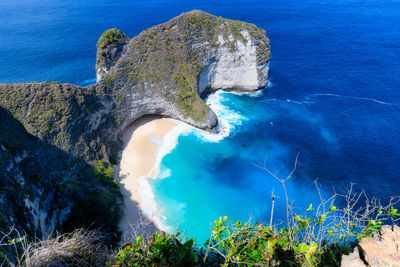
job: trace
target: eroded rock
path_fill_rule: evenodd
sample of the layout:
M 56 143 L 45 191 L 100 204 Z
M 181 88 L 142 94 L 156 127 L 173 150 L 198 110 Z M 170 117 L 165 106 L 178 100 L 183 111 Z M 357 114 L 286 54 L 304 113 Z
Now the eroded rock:
M 381 267 L 396 267 L 400 266 L 400 253 L 399 249 L 400 243 L 400 227 L 385 225 L 372 237 L 362 239 L 357 248 L 349 255 L 343 256 L 341 266 L 344 267 L 362 266 Z

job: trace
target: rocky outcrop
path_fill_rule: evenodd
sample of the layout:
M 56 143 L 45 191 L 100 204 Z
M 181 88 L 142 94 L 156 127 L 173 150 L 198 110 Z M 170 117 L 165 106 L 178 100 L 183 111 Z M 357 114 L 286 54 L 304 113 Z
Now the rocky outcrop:
M 394 267 L 400 266 L 400 227 L 385 225 L 372 237 L 364 238 L 350 255 L 343 255 L 341 265 L 343 267 L 363 267 L 367 266 L 376 267 Z
M 122 147 L 120 139 L 124 131 L 132 122 L 145 115 L 158 115 L 175 118 L 203 129 L 212 129 L 217 123 L 216 115 L 199 96 L 219 89 L 228 90 L 256 90 L 265 86 L 267 82 L 270 55 L 269 42 L 264 31 L 252 24 L 225 19 L 196 10 L 181 15 L 167 22 L 145 30 L 137 36 L 130 39 L 119 30 L 112 29 L 103 33 L 97 44 L 96 74 L 99 81 L 94 85 L 83 87 L 55 82 L 0 84 L 0 106 L 8 115 L 6 120 L 20 123 L 20 127 L 14 127 L 20 140 L 27 140 L 24 147 L 18 147 L 8 135 L 13 134 L 2 121 L 0 144 L 2 161 L 0 167 L 4 170 L 0 182 L 2 203 L 15 203 L 11 205 L 2 205 L 0 211 L 0 228 L 13 223 L 29 226 L 30 231 L 45 234 L 59 228 L 66 218 L 68 226 L 83 226 L 83 218 L 98 217 L 100 223 L 111 225 L 118 213 L 118 194 L 115 190 L 115 183 L 98 172 L 118 162 L 118 153 Z M 16 192 L 17 196 L 11 201 L 13 196 L 5 192 Z M 24 215 L 18 220 L 18 211 L 22 210 Z M 35 171 L 29 172 L 29 166 L 36 166 Z M 51 162 L 51 157 L 58 158 Z
M 207 89 L 212 90 L 216 90 L 220 89 L 227 90 L 241 90 L 250 91 L 257 90 L 266 86 L 269 66 L 268 62 L 257 60 L 257 42 L 251 38 L 247 30 L 242 30 L 240 33 L 242 37 L 235 42 L 235 47 L 229 47 L 231 42 L 235 41 L 233 36 L 229 35 L 226 41 L 221 33 L 218 37 L 218 48 L 213 54 L 209 54 L 204 60 L 205 66 L 200 74 L 198 88 L 199 93 L 203 94 Z
M 113 28 L 105 31 L 99 39 L 97 44 L 97 48 L 96 75 L 97 80 L 99 80 L 106 75 L 107 75 L 110 69 L 116 62 L 122 54 L 124 46 L 129 42 L 129 38 L 119 30 Z
M 201 11 L 196 10 L 181 15 L 165 23 L 147 29 L 127 43 L 115 64 L 108 71 L 103 71 L 103 65 L 97 65 L 96 73 L 105 73 L 97 84 L 111 90 L 118 109 L 116 116 L 122 130 L 133 121 L 144 115 L 155 114 L 178 119 L 202 129 L 212 129 L 217 123 L 217 119 L 214 113 L 204 102 L 200 96 L 208 92 L 220 89 L 227 90 L 256 90 L 264 87 L 267 82 L 269 61 L 270 57 L 269 42 L 264 31 L 251 24 L 217 17 Z M 98 62 L 105 61 L 103 54 L 107 55 L 109 52 L 98 53 Z M 125 42 L 126 38 L 122 37 L 117 41 L 120 45 Z M 100 39 L 103 40 L 110 33 L 106 31 Z M 115 49 L 113 44 L 110 49 Z

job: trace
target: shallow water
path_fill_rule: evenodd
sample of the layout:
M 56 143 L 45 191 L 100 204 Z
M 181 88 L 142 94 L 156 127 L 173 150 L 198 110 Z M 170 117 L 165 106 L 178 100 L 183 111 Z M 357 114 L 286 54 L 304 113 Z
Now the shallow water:
M 228 215 L 233 218 L 247 220 L 251 215 L 256 220 L 267 220 L 270 206 L 270 192 L 274 189 L 279 196 L 276 214 L 282 216 L 284 208 L 281 185 L 263 171 L 254 166 L 257 160 L 263 161 L 267 157 L 267 167 L 283 176 L 291 170 L 296 154 L 300 152 L 298 169 L 289 185 L 289 194 L 297 205 L 317 201 L 312 182 L 316 177 L 327 195 L 333 185 L 339 190 L 344 190 L 352 181 L 372 195 L 385 199 L 399 193 L 400 179 L 398 168 L 400 163 L 400 76 L 400 4 L 396 1 L 351 0 L 327 1 L 306 0 L 238 1 L 104 1 L 19 0 L 0 2 L 0 82 L 33 81 L 60 81 L 85 85 L 96 82 L 94 69 L 97 39 L 104 30 L 113 27 L 120 28 L 131 37 L 148 27 L 168 20 L 184 11 L 202 9 L 220 16 L 252 22 L 265 29 L 271 41 L 272 51 L 270 78 L 272 85 L 257 97 L 221 93 L 208 100 L 217 108 L 225 127 L 225 135 L 205 135 L 197 131 L 180 136 L 176 148 L 162 160 L 162 179 L 151 181 L 156 200 L 160 204 L 165 226 L 172 230 L 179 229 L 204 240 L 208 234 L 210 222 L 221 215 Z

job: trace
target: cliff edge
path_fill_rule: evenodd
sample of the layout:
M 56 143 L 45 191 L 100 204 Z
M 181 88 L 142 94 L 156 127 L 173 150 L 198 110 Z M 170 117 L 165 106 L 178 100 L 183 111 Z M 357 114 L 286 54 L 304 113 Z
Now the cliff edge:
M 183 14 L 165 23 L 147 29 L 137 36 L 129 40 L 121 31 L 114 29 L 104 32 L 98 43 L 98 48 L 96 70 L 99 86 L 110 89 L 118 107 L 115 114 L 122 128 L 143 115 L 154 114 L 175 118 L 188 123 L 202 129 L 211 129 L 216 125 L 217 121 L 215 114 L 204 102 L 200 96 L 219 89 L 252 91 L 265 87 L 267 81 L 270 56 L 270 50 L 269 41 L 264 31 L 252 24 L 225 19 L 211 15 L 201 11 L 196 10 Z
M 49 233 L 59 228 L 66 220 L 73 227 L 85 224 L 82 214 L 93 213 L 93 217 L 104 218 L 97 221 L 102 224 L 112 224 L 111 219 L 119 216 L 118 206 L 120 193 L 115 191 L 115 183 L 110 175 L 110 165 L 118 162 L 118 154 L 122 148 L 121 135 L 132 122 L 145 115 L 158 115 L 175 118 L 202 129 L 212 129 L 217 123 L 217 116 L 200 97 L 219 89 L 253 91 L 264 87 L 267 82 L 270 54 L 270 45 L 264 31 L 252 24 L 218 17 L 196 10 L 183 14 L 167 22 L 145 30 L 131 39 L 119 30 L 111 29 L 104 32 L 97 43 L 96 73 L 98 80 L 97 84 L 86 87 L 55 82 L 43 82 L 0 84 L 0 107 L 3 115 L 2 119 L 0 141 L 1 170 L 0 183 L 0 199 L 7 204 L 0 207 L 0 228 L 6 229 L 9 224 L 19 225 L 23 230 L 27 224 L 30 232 L 39 235 Z M 98 203 L 100 194 L 102 203 L 97 210 L 108 212 L 95 212 L 89 203 Z M 61 195 L 63 200 L 57 200 Z

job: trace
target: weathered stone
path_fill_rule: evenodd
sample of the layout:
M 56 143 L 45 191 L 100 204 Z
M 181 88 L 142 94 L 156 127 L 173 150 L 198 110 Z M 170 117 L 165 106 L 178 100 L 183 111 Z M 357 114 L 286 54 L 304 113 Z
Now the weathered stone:
M 398 226 L 394 226 L 384 225 L 379 232 L 372 237 L 366 238 L 362 240 L 359 245 L 363 252 L 366 262 L 371 266 L 376 267 L 391 267 L 400 266 L 400 254 L 399 250 L 400 240 L 400 229 Z
M 358 247 L 356 247 L 353 252 L 348 255 L 344 255 L 342 256 L 341 265 L 343 267 L 364 267 L 366 266 L 360 257 Z
M 104 32 L 99 39 L 97 44 L 97 48 L 96 73 L 96 77 L 98 81 L 105 75 L 107 75 L 110 69 L 116 62 L 122 54 L 124 46 L 129 42 L 129 38 L 119 30 L 115 29 L 110 29 Z
M 341 267 L 360 266 L 383 267 L 400 267 L 400 253 L 399 249 L 400 241 L 400 227 L 394 226 L 385 225 L 372 237 L 362 239 L 358 246 L 359 250 L 355 250 L 354 252 L 347 256 L 343 256 Z M 359 263 L 361 258 L 365 265 L 354 265 Z

